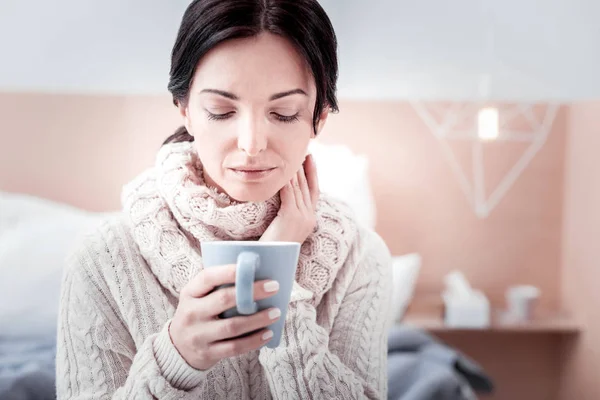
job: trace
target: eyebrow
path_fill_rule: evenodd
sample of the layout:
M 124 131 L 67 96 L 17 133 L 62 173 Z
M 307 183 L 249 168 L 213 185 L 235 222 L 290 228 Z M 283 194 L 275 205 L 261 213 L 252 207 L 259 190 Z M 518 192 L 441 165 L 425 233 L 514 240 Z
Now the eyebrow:
M 284 92 L 273 94 L 269 99 L 269 101 L 273 101 L 288 96 L 298 94 L 308 96 L 308 94 L 303 90 L 298 88 Z M 211 93 L 216 94 L 235 101 L 239 100 L 238 96 L 232 93 L 221 90 L 215 89 L 204 89 L 199 93 Z

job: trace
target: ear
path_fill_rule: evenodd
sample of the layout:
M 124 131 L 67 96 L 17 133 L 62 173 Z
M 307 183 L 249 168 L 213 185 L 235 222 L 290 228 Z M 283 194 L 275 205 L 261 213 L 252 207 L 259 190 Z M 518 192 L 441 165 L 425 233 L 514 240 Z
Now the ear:
M 326 122 L 329 115 L 329 108 L 325 107 L 322 112 L 317 123 L 316 130 L 316 134 L 314 131 L 312 138 L 313 138 L 317 135 L 319 135 L 323 128 Z
M 177 106 L 180 114 L 182 116 L 184 125 L 188 133 L 193 136 L 193 134 L 190 129 L 189 109 L 187 103 L 178 102 Z

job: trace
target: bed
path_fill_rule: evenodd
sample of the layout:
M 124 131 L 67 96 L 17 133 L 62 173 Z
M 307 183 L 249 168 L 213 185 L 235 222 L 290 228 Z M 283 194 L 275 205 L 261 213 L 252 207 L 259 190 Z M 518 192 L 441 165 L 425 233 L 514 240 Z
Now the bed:
M 80 235 L 94 228 L 112 213 L 91 213 L 66 205 L 28 195 L 0 192 L 0 269 L 2 278 L 0 282 L 0 400 L 37 400 L 54 399 L 54 376 L 56 325 L 60 287 L 65 257 Z M 444 399 L 453 400 L 470 400 L 476 398 L 474 392 L 489 392 L 494 388 L 488 376 L 476 363 L 423 331 L 395 323 L 390 331 L 388 355 L 389 399 L 416 400 Z M 394 257 L 395 290 L 405 294 L 394 298 L 394 313 L 389 317 L 399 322 L 410 299 L 420 261 L 417 254 Z

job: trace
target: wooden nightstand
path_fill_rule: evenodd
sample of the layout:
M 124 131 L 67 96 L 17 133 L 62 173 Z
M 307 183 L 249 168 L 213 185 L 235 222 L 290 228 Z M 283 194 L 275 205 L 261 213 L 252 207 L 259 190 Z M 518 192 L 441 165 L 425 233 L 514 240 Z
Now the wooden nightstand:
M 536 310 L 534 314 L 534 318 L 530 321 L 522 323 L 511 322 L 503 318 L 503 311 L 496 309 L 492 309 L 492 317 L 490 326 L 485 328 L 463 328 L 449 327 L 445 325 L 443 315 L 444 306 L 439 295 L 431 295 L 417 298 L 410 305 L 401 323 L 417 327 L 433 333 L 469 332 L 526 333 L 545 333 L 568 334 L 576 334 L 581 330 L 581 326 L 575 320 L 565 313 L 560 311 L 544 310 Z
M 433 333 L 456 332 L 477 332 L 540 333 L 575 334 L 580 331 L 580 326 L 571 318 L 563 314 L 556 312 L 541 312 L 537 313 L 536 317 L 530 321 L 522 323 L 516 323 L 503 320 L 501 313 L 496 312 L 492 319 L 491 326 L 484 328 L 465 328 L 449 327 L 444 324 L 443 316 L 441 314 L 429 313 L 408 313 L 402 321 L 402 323 L 417 327 Z

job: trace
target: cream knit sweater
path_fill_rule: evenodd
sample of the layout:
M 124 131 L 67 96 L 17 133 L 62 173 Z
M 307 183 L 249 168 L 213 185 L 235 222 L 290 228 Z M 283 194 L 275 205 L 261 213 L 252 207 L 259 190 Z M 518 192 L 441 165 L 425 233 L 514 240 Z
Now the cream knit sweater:
M 177 306 L 179 292 L 188 280 L 202 268 L 198 244 L 203 240 L 257 240 L 276 214 L 278 207 L 278 197 L 263 203 L 236 203 L 204 185 L 200 164 L 191 144 L 179 143 L 165 146 L 158 153 L 157 164 L 127 186 L 123 197 L 125 209 L 121 216 L 105 223 L 96 231 L 86 236 L 71 256 L 63 280 L 57 344 L 57 399 L 385 399 L 387 395 L 387 339 L 390 320 L 388 316 L 391 286 L 390 254 L 383 241 L 372 231 L 357 226 L 341 204 L 322 196 L 317 209 L 317 228 L 302 246 L 296 279 L 284 327 L 281 345 L 275 349 L 262 348 L 244 355 L 222 360 L 207 371 L 199 371 L 188 365 L 171 342 L 168 327 Z

